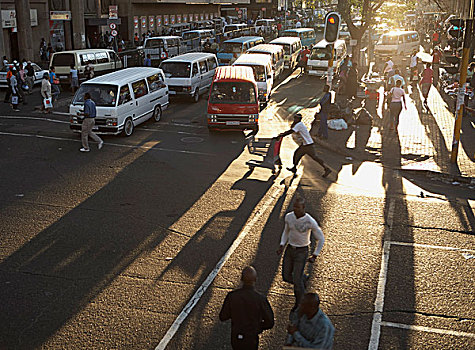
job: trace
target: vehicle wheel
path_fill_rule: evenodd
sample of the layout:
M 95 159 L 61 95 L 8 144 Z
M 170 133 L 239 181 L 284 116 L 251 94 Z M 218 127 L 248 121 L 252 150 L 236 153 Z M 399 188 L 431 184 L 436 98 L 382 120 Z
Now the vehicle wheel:
M 162 114 L 162 110 L 160 105 L 157 105 L 154 110 L 153 114 L 153 118 L 155 122 L 157 122 L 161 120 Z
M 131 136 L 134 130 L 134 125 L 132 119 L 133 118 L 127 118 L 125 122 L 123 132 L 124 136 L 128 137 Z
M 194 95 L 193 96 L 193 102 L 196 103 L 199 101 L 199 97 L 200 97 L 199 93 L 199 89 L 197 88 L 195 91 Z

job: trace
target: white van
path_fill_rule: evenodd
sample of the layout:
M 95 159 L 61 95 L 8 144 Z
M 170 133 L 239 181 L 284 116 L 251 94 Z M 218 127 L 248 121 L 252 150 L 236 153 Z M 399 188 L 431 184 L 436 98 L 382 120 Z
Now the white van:
M 146 38 L 143 46 L 144 50 L 145 58 L 149 54 L 151 55 L 152 65 L 158 66 L 159 62 L 165 59 L 173 57 L 187 52 L 187 45 L 185 44 L 180 36 L 162 36 L 156 37 Z
M 183 40 L 187 46 L 188 51 L 194 51 L 201 50 L 208 39 L 211 43 L 215 42 L 215 37 L 212 30 L 208 29 L 202 29 L 198 30 L 193 30 L 182 33 Z
M 224 26 L 223 31 L 223 35 L 225 38 L 232 37 L 239 37 L 241 36 L 251 34 L 249 33 L 244 33 L 242 32 L 249 28 L 248 27 L 247 24 L 239 23 L 235 23 L 237 24 L 229 24 Z
M 272 64 L 271 57 L 266 54 L 242 54 L 233 64 L 233 66 L 247 66 L 252 68 L 254 72 L 255 79 L 257 83 L 258 91 L 258 98 L 261 103 L 266 103 L 269 101 L 273 85 L 273 77 Z
M 168 89 L 165 80 L 164 74 L 161 69 L 149 67 L 134 67 L 107 74 L 84 82 L 77 91 L 69 108 L 71 118 L 70 127 L 73 131 L 80 132 L 82 120 L 76 114 L 83 109 L 84 95 L 88 91 L 97 108 L 94 130 L 99 133 L 116 135 L 122 132 L 125 136 L 129 136 L 133 133 L 134 127 L 153 117 L 154 121 L 160 121 L 164 109 L 166 109 L 169 103 Z
M 386 33 L 381 36 L 374 49 L 376 61 L 386 61 L 387 58 L 391 57 L 400 59 L 409 58 L 413 52 L 415 50 L 419 51 L 420 40 L 417 31 L 399 31 L 395 32 Z
M 64 51 L 53 53 L 50 59 L 50 67 L 54 65 L 56 74 L 61 83 L 66 84 L 70 84 L 70 67 L 73 63 L 75 67 L 79 72 L 79 80 L 81 81 L 85 79 L 84 75 L 85 67 L 88 63 L 93 67 L 95 76 L 104 74 L 123 68 L 122 62 L 118 56 L 113 50 L 105 49 L 86 49 L 82 50 L 78 50 Z
M 299 58 L 300 53 L 302 49 L 301 39 L 297 37 L 280 37 L 271 41 L 270 44 L 279 45 L 283 46 L 285 51 L 284 60 L 284 68 L 292 70 L 297 66 Z
M 255 22 L 254 31 L 254 33 L 262 36 L 263 35 L 267 35 L 271 34 L 276 27 L 276 24 L 274 19 L 260 19 Z
M 329 65 L 329 61 L 332 57 L 332 50 L 328 48 L 329 42 L 322 40 L 312 47 L 307 63 L 307 71 L 309 75 L 322 76 L 326 76 L 328 69 Z M 334 51 L 333 64 L 334 72 L 343 60 L 347 53 L 347 50 L 345 40 L 338 39 L 334 44 Z
M 215 70 L 218 65 L 217 59 L 215 55 L 210 53 L 188 53 L 186 54 L 177 56 L 173 58 L 163 61 L 160 66 L 165 75 L 165 81 L 168 86 L 170 95 L 185 95 L 193 98 L 193 102 L 198 102 L 200 94 L 204 94 L 211 85 Z
M 248 50 L 247 53 L 252 54 L 266 54 L 271 57 L 272 67 L 274 76 L 274 80 L 283 72 L 284 68 L 284 49 L 282 46 L 278 45 L 262 44 L 253 47 Z

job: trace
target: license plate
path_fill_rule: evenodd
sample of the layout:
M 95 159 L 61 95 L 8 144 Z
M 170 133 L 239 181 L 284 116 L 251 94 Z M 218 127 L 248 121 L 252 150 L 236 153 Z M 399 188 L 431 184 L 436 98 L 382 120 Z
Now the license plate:
M 240 125 L 240 122 L 238 121 L 226 121 L 226 125 L 233 126 Z
M 171 95 L 175 95 L 176 93 L 176 91 L 170 90 L 169 91 L 170 96 Z
M 315 70 L 309 70 L 309 74 L 317 74 L 317 71 Z
M 66 79 L 69 77 L 67 76 L 60 76 L 60 79 Z

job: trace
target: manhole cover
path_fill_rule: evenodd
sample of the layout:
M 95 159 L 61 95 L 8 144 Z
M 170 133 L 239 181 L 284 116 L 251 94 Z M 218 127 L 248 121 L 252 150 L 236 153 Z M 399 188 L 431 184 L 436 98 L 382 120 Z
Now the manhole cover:
M 181 138 L 181 141 L 185 143 L 199 143 L 204 141 L 204 139 L 199 137 L 183 137 L 185 138 Z

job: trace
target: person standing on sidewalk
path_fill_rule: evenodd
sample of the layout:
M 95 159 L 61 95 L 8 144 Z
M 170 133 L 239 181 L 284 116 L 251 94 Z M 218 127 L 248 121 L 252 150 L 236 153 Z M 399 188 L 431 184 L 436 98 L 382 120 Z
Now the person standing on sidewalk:
M 328 126 L 327 122 L 329 109 L 330 109 L 331 100 L 330 85 L 325 85 L 323 89 L 324 94 L 322 98 L 321 98 L 319 102 L 320 108 L 319 115 L 320 119 L 319 128 L 317 134 L 317 136 L 322 138 L 326 140 L 328 139 Z
M 397 132 L 399 121 L 399 117 L 402 110 L 402 102 L 404 102 L 404 109 L 408 110 L 406 102 L 404 89 L 401 87 L 402 83 L 400 79 L 396 81 L 396 86 L 392 88 L 389 93 L 391 100 L 389 110 L 390 108 L 390 130 L 396 130 Z
M 427 63 L 425 68 L 421 74 L 420 87 L 421 85 L 421 91 L 424 99 L 423 104 L 426 110 L 428 110 L 429 109 L 428 104 L 428 97 L 430 89 L 432 85 L 433 77 L 433 71 L 431 68 L 431 64 Z
M 34 85 L 34 69 L 32 65 L 31 66 L 31 61 L 28 61 L 25 69 L 26 71 L 26 82 L 28 86 L 28 94 L 32 94 L 33 89 Z
M 439 70 L 442 54 L 438 46 L 436 46 L 433 51 L 432 55 L 432 59 L 433 79 L 433 86 L 437 88 L 439 77 Z
M 294 140 L 299 146 L 294 153 L 293 158 L 293 168 L 286 168 L 295 174 L 297 171 L 297 167 L 302 157 L 306 154 L 308 155 L 317 162 L 324 168 L 324 172 L 323 177 L 326 178 L 331 172 L 330 168 L 326 166 L 323 160 L 317 156 L 314 143 L 312 138 L 307 128 L 303 123 L 301 114 L 298 113 L 294 116 L 294 120 L 289 130 L 278 135 L 278 137 L 284 137 L 292 134 Z
M 301 302 L 305 292 L 304 270 L 306 262 L 314 263 L 316 258 L 323 247 L 325 239 L 322 231 L 317 222 L 312 216 L 305 212 L 305 202 L 303 198 L 299 197 L 295 200 L 293 207 L 293 212 L 287 213 L 285 217 L 285 224 L 277 254 L 281 255 L 285 247 L 285 251 L 282 264 L 282 277 L 284 281 L 294 285 L 295 304 L 292 311 L 295 311 Z M 311 234 L 317 241 L 317 245 L 311 257 L 308 259 L 308 252 L 310 244 L 310 238 Z
M 90 152 L 88 139 L 89 135 L 94 141 L 98 142 L 98 149 L 100 150 L 103 146 L 103 140 L 96 134 L 92 130 L 94 126 L 95 122 L 96 112 L 96 107 L 95 103 L 91 99 L 90 93 L 84 93 L 84 109 L 82 113 L 78 111 L 78 116 L 83 116 L 82 121 L 81 133 L 82 145 L 83 147 L 79 150 L 82 152 Z
M 243 269 L 241 277 L 242 287 L 239 289 L 228 293 L 222 306 L 219 317 L 222 322 L 231 319 L 231 343 L 233 350 L 258 350 L 259 334 L 265 330 L 270 329 L 274 326 L 274 316 L 273 311 L 266 297 L 258 293 L 255 289 L 255 285 L 257 278 L 257 272 L 253 267 L 249 266 Z

